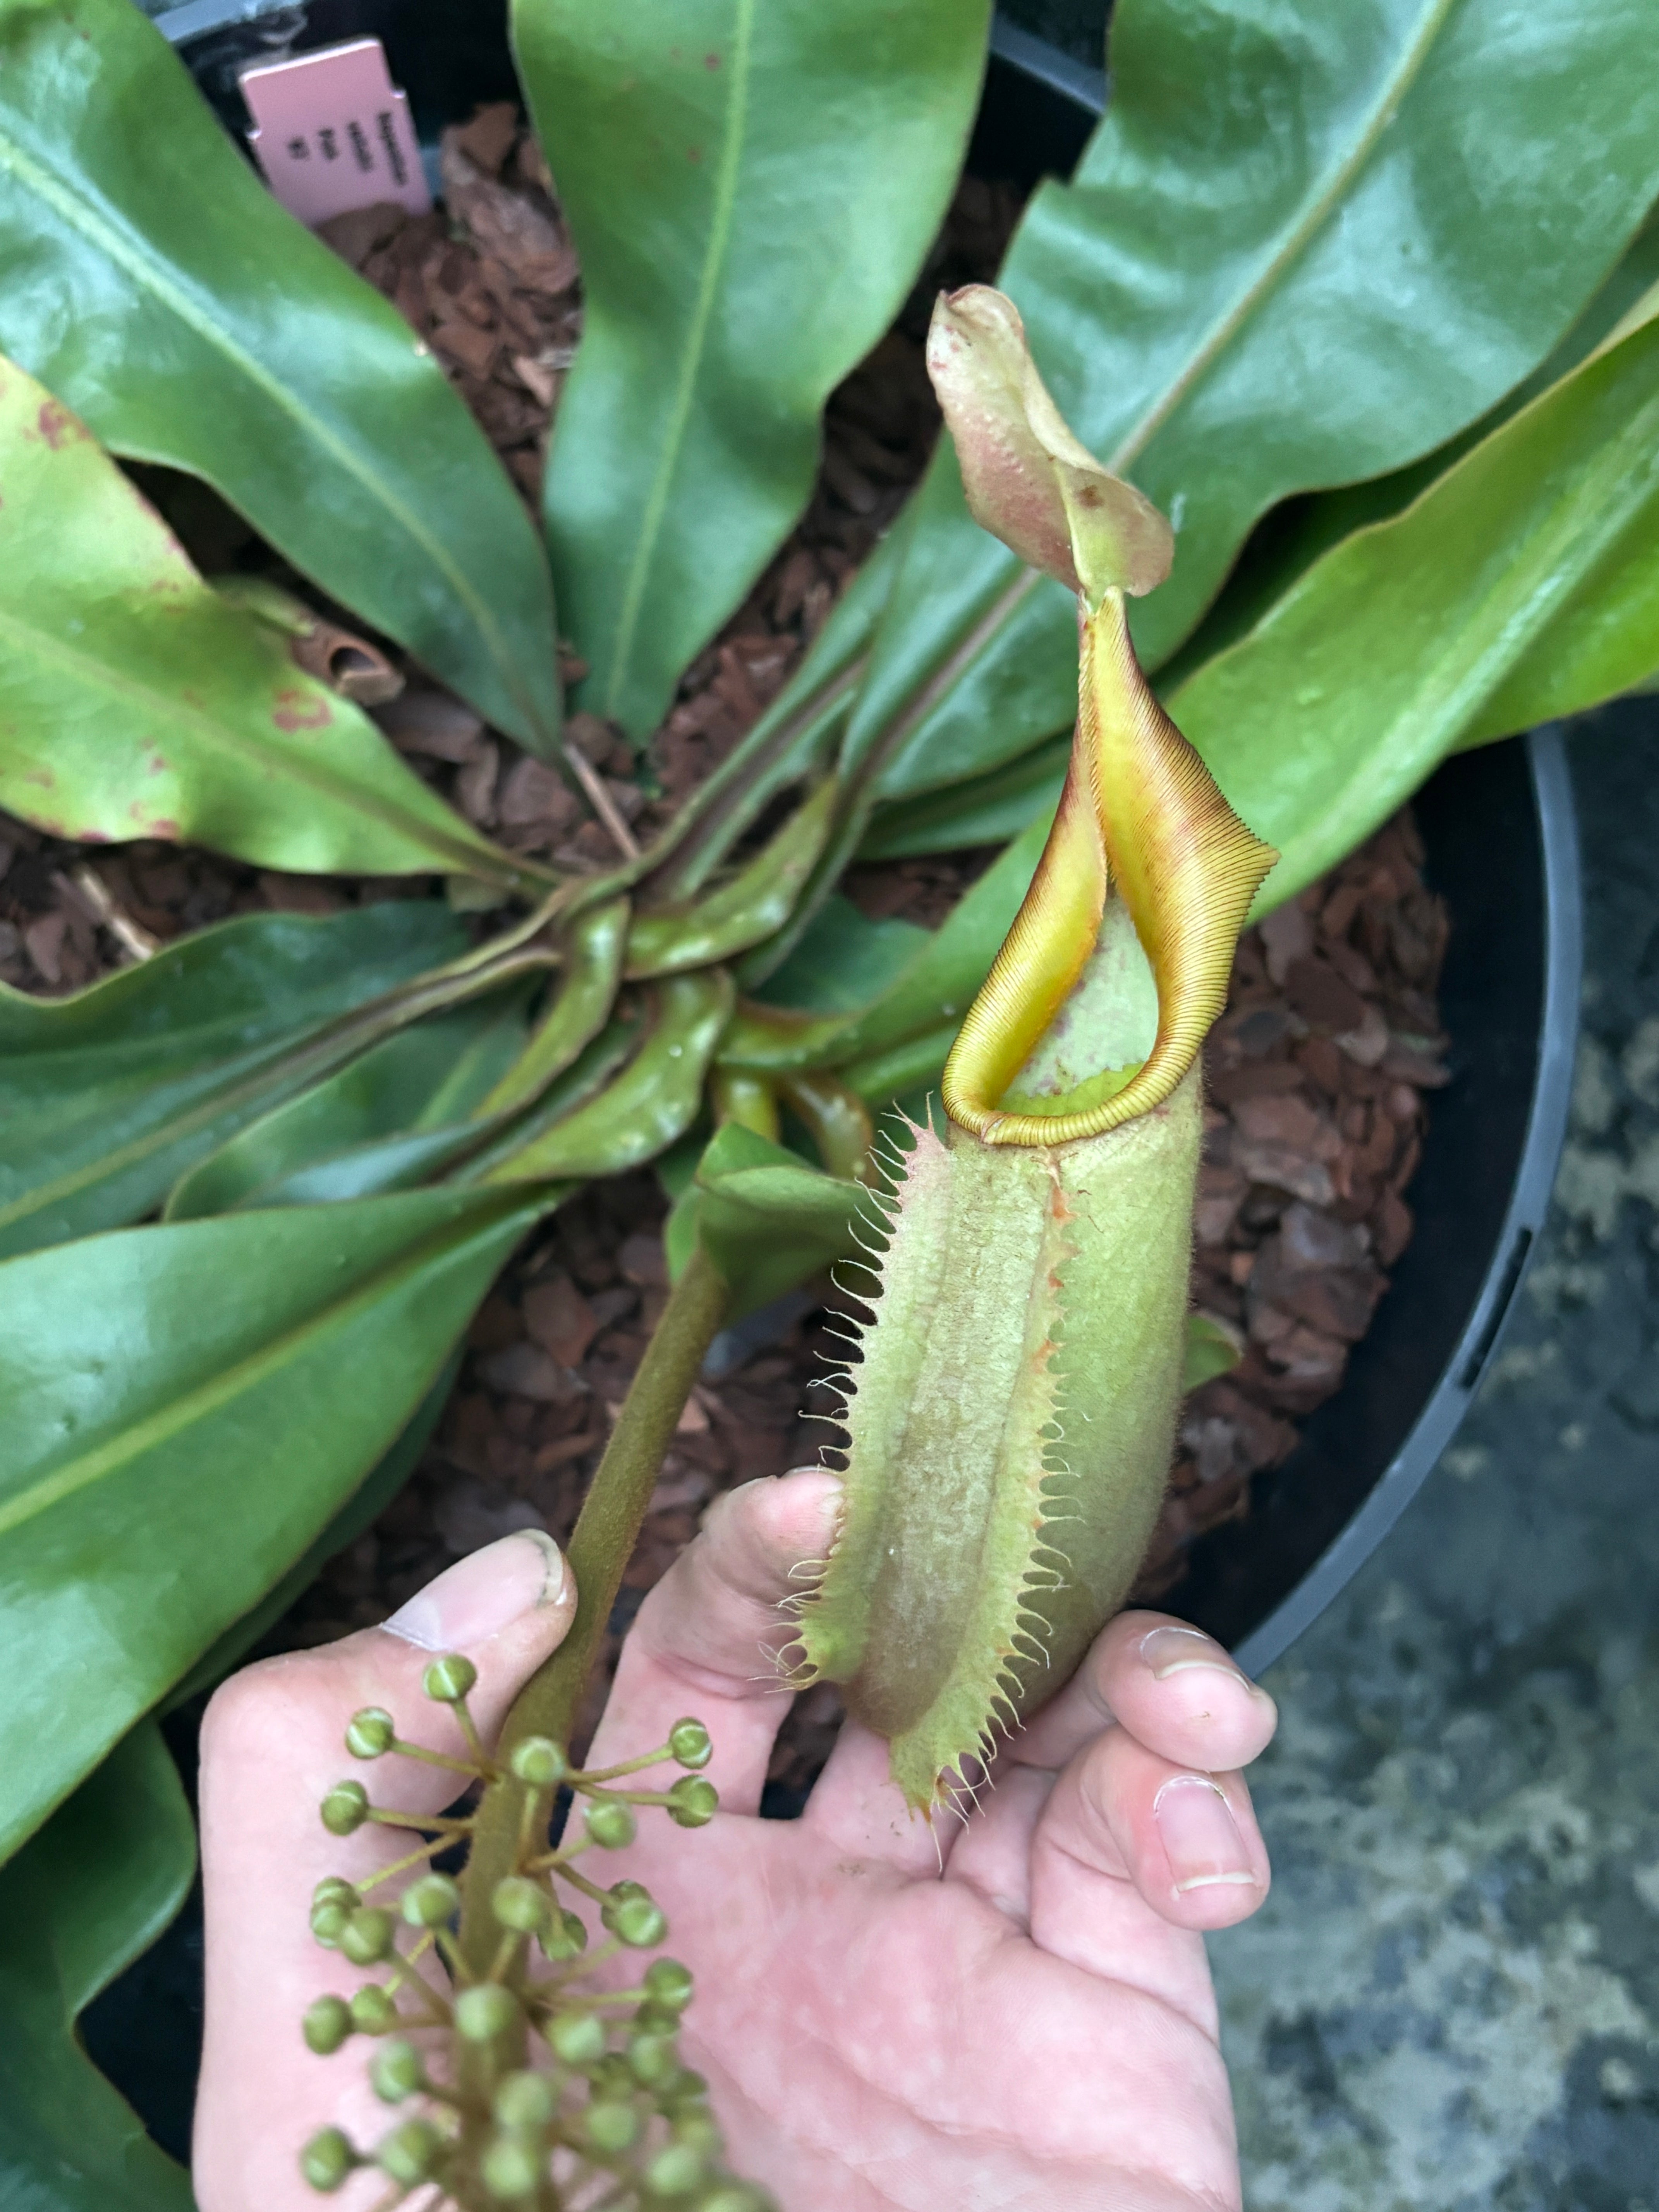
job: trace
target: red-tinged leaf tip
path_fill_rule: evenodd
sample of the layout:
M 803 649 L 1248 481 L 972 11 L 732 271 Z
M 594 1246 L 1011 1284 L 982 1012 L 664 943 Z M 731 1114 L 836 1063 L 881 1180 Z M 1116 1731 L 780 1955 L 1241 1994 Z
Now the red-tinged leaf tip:
M 1027 349 L 1022 321 L 1012 301 L 989 286 L 969 286 L 937 300 L 927 340 L 927 365 L 956 446 L 969 509 L 980 524 L 1030 563 L 1079 592 L 1092 611 L 1109 589 L 1142 595 L 1165 580 L 1173 558 L 1173 534 L 1165 518 L 1141 493 L 1106 470 L 1073 436 L 1042 381 Z
M 1079 713 L 1070 769 L 1054 824 L 1025 901 L 959 1034 L 943 1076 L 942 1096 L 951 1118 L 989 1144 L 1060 1146 L 1115 1128 L 1164 1103 L 1194 1063 L 1209 1027 L 1224 1006 L 1235 943 L 1253 897 L 1278 855 L 1237 820 L 1202 762 L 1154 698 L 1133 654 L 1121 592 L 1109 592 L 1097 613 L 1082 618 Z M 1158 989 L 1158 1027 L 1150 1054 L 1121 1089 L 1069 1112 L 1003 1112 L 999 1103 L 1052 1022 L 1093 951 L 1109 886 L 1125 901 Z

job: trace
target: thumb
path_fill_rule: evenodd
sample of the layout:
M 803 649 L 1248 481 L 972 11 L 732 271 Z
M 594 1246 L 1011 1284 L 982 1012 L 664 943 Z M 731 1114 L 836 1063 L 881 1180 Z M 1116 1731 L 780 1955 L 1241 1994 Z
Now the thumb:
M 407 1830 L 370 1823 L 342 1838 L 324 1828 L 318 1807 L 340 1779 L 361 1779 L 378 1808 L 422 1814 L 438 1813 L 467 1786 L 461 1773 L 394 1756 L 362 1765 L 343 1741 L 353 1713 L 368 1705 L 388 1711 L 401 1741 L 460 1758 L 467 1748 L 452 1710 L 424 1695 L 422 1674 L 437 1653 L 463 1652 L 478 1670 L 467 1705 L 486 1742 L 492 1741 L 518 1688 L 563 1639 L 574 1612 L 575 1589 L 561 1552 L 540 1530 L 516 1532 L 455 1564 L 384 1624 L 322 1648 L 270 1658 L 234 1676 L 214 1696 L 204 1721 L 200 1790 L 206 1981 L 204 2060 L 198 2100 L 193 2173 L 201 2212 L 295 2212 L 315 2204 L 297 2166 L 301 2147 L 319 2126 L 340 2124 L 359 2142 L 374 2142 L 392 2118 L 370 2094 L 358 2043 L 331 2058 L 308 2051 L 300 2028 L 305 2008 L 323 1994 L 349 1996 L 367 1975 L 314 1941 L 307 1926 L 312 1891 L 325 1875 L 341 1875 L 362 1888 L 420 1839 Z M 399 1885 L 390 1883 L 373 1901 L 391 1904 Z

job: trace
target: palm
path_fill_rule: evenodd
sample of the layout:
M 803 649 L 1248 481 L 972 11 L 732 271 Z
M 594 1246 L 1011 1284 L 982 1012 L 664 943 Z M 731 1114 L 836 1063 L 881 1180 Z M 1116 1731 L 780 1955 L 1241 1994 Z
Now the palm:
M 1003 1750 L 993 1786 L 965 1820 L 911 1820 L 887 1778 L 885 1747 L 850 1723 L 799 1822 L 761 1821 L 754 1807 L 785 1699 L 753 1680 L 729 1681 L 717 1711 L 704 1668 L 684 1663 L 683 1605 L 708 1618 L 710 1594 L 683 1586 L 653 1601 L 626 1652 L 595 1755 L 608 1759 L 699 1703 L 714 1734 L 722 1815 L 693 1837 L 648 1822 L 617 1871 L 647 1882 L 669 1914 L 672 1946 L 699 1978 L 686 2039 L 689 2060 L 708 2075 L 737 2167 L 773 2188 L 791 2212 L 876 2212 L 884 2207 L 1114 2208 L 1142 2212 L 1237 2203 L 1231 2107 L 1200 1928 L 1241 1917 L 1266 1890 L 1265 1859 L 1253 1884 L 1214 1873 L 1176 1901 L 1188 1924 L 1174 1925 L 1132 1880 L 1170 1870 L 1142 1817 L 1175 1762 L 1193 1758 L 1193 1732 L 1228 1736 L 1206 1746 L 1206 1768 L 1253 1757 L 1270 1731 L 1272 1708 L 1206 1667 L 1150 1685 L 1164 1726 L 1103 1735 L 1098 1665 Z M 1127 1615 L 1097 1648 L 1108 1675 L 1139 1638 Z M 1120 1838 L 1091 1802 L 1103 1789 L 1123 1826 Z
M 669 1911 L 677 1948 L 700 1976 L 687 2056 L 708 2075 L 738 2167 L 769 2182 L 786 2203 L 848 2212 L 880 2206 L 989 2205 L 1006 2212 L 1113 2204 L 1151 2208 L 1220 2204 L 1233 2194 L 1232 2131 L 1228 2085 L 1213 2038 L 1213 2009 L 1201 1938 L 1162 1923 L 1133 1894 L 1123 1901 L 1108 1950 L 1091 1968 L 1042 1945 L 1014 1900 L 997 1902 L 957 1861 L 1030 1845 L 1029 1823 L 998 1807 L 975 1820 L 939 1878 L 931 1843 L 909 1839 L 867 1855 L 839 1838 L 831 1790 L 797 1826 L 734 1818 L 696 1847 L 653 1850 L 646 1876 Z M 1063 1939 L 1068 1874 L 1056 1863 L 1036 1877 L 1035 1924 Z M 717 1926 L 698 1911 L 710 1893 L 723 1899 Z

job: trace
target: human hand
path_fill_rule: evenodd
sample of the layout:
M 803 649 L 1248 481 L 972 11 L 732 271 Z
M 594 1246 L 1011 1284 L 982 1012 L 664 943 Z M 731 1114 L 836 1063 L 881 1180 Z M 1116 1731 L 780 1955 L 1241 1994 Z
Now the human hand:
M 929 1825 L 910 1819 L 887 1778 L 885 1747 L 850 1723 L 799 1822 L 761 1822 L 756 1808 L 787 1699 L 768 1657 L 789 1640 L 777 1610 L 798 1561 L 823 1556 L 835 1514 L 836 1478 L 807 1472 L 735 1492 L 641 1608 L 591 1759 L 628 1757 L 693 1711 L 710 1727 L 721 1813 L 690 1834 L 653 1820 L 606 1868 L 644 1881 L 669 1914 L 672 1948 L 699 1982 L 684 2039 L 688 2061 L 707 2075 L 733 2167 L 770 2187 L 790 2212 L 882 2212 L 948 2204 L 993 2212 L 1218 2212 L 1240 2202 L 1231 2111 L 1200 1931 L 1245 1918 L 1267 1893 L 1267 1862 L 1238 1771 L 1271 1738 L 1275 1711 L 1210 1640 L 1158 1613 L 1127 1613 L 1107 1626 L 1070 1686 L 1002 1748 L 977 1807 Z M 514 1536 L 459 1565 L 416 1602 L 420 1646 L 380 1629 L 247 1670 L 216 1698 L 204 1733 L 203 1817 L 208 1923 L 208 2033 L 198 2123 L 196 2187 L 204 2212 L 289 2212 L 314 2203 L 295 2169 L 297 2145 L 323 2124 L 371 2138 L 386 2124 L 357 2068 L 310 2055 L 295 2026 L 306 2003 L 340 1982 L 340 1963 L 305 1934 L 309 1890 L 323 1872 L 363 1873 L 393 1852 L 373 1831 L 338 1842 L 310 1809 L 340 1771 L 343 1718 L 362 1703 L 386 1705 L 411 1728 L 429 1651 L 463 1648 L 480 1668 L 473 1706 L 487 1727 L 569 1624 L 572 1593 L 550 1585 L 544 1546 Z M 398 1802 L 434 1810 L 447 1787 L 405 1764 Z M 427 1705 L 422 1720 L 435 1748 L 447 1717 Z

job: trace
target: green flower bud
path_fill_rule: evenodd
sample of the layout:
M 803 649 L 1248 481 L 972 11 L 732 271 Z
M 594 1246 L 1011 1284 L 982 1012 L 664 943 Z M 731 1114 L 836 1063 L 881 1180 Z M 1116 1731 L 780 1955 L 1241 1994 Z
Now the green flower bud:
M 543 2149 L 511 2134 L 496 2136 L 486 2148 L 480 2166 L 484 2187 L 492 2197 L 506 2203 L 535 2197 L 545 2176 L 547 2161 Z
M 706 1778 L 688 1775 L 677 1781 L 667 1793 L 671 1801 L 667 1808 L 671 1819 L 682 1827 L 694 1828 L 707 1825 L 718 1809 L 719 1801 L 717 1790 Z
M 669 1742 L 672 1755 L 681 1765 L 693 1769 L 701 1769 L 708 1765 L 712 1756 L 712 1741 L 705 1725 L 696 1718 L 684 1718 L 676 1723 L 670 1733 Z
M 674 2141 L 684 2143 L 701 2151 L 709 2160 L 718 2160 L 724 2148 L 721 2132 L 712 2114 L 705 2108 L 691 2106 L 676 2113 L 672 2121 L 672 2130 Z
M 678 2070 L 677 2040 L 672 2036 L 635 2033 L 629 2038 L 625 2052 L 630 2070 L 641 2086 L 649 2087 L 669 2081 Z
M 698 2201 L 698 2212 L 776 2212 L 775 2201 L 769 2194 L 744 2183 L 726 2181 L 718 2185 L 711 2193 L 706 2193 Z
M 454 2003 L 454 2021 L 457 2032 L 467 2041 L 483 2044 L 491 2042 L 510 2031 L 520 2016 L 520 2006 L 513 1993 L 498 1983 L 481 1983 L 460 1993 Z
M 347 1959 L 357 1966 L 369 1966 L 386 1960 L 392 1953 L 396 1923 L 391 1912 L 382 1908 L 365 1905 L 356 1909 L 348 1917 L 339 1939 L 339 1948 Z
M 349 1911 L 356 1908 L 362 1900 L 360 1893 L 353 1884 L 340 1876 L 326 1876 L 318 1882 L 312 1894 L 313 1910 L 327 1903 L 340 1903 Z
M 671 2143 L 650 2160 L 641 2178 L 648 2196 L 670 2199 L 690 2197 L 709 2177 L 709 2169 L 702 2153 L 690 2144 Z
M 545 2075 L 526 2069 L 507 2075 L 495 2089 L 492 2107 L 495 2118 L 503 2127 L 534 2130 L 546 2128 L 552 2121 L 557 2106 L 553 2087 Z
M 631 2023 L 631 2032 L 637 2034 L 649 2034 L 672 2038 L 679 2033 L 682 2023 L 678 2014 L 647 2002 L 641 2002 L 635 2010 Z
M 640 1883 L 626 1881 L 613 1885 L 601 1910 L 602 1923 L 623 1943 L 632 1948 L 653 1948 L 667 1936 L 667 1918 Z
M 349 1904 L 342 1899 L 330 1898 L 313 1906 L 310 1917 L 311 1929 L 317 1942 L 325 1948 L 337 1948 L 342 1934 L 352 1911 L 357 1908 L 356 1900 Z
M 614 1799 L 605 1799 L 589 1805 L 586 1809 L 585 1819 L 587 1834 L 595 1844 L 607 1849 L 623 1848 L 634 1840 L 637 1831 L 637 1825 L 631 1809 L 627 1804 Z
M 371 2082 L 376 2094 L 387 2104 L 397 2104 L 424 2087 L 424 2070 L 420 2054 L 413 2044 L 402 2037 L 386 2040 L 374 2053 L 370 2068 Z
M 382 2034 L 398 2023 L 396 2002 L 391 1992 L 379 1984 L 368 1983 L 359 1988 L 349 2001 L 353 2025 L 358 2032 L 373 2035 Z
M 669 1927 L 661 1909 L 650 1898 L 629 1898 L 604 1906 L 601 1917 L 606 1927 L 627 1947 L 642 1948 L 653 1948 L 665 1939 Z
M 549 1926 L 541 1932 L 538 1941 L 544 1954 L 551 1963 L 566 1963 L 578 1956 L 586 1949 L 589 1939 L 586 1925 L 574 1911 L 565 1909 L 557 1912 Z
M 672 2118 L 684 2112 L 705 2109 L 708 2086 L 705 2078 L 693 2069 L 680 2068 L 670 2080 L 658 2086 L 654 2100 L 659 2110 Z
M 453 1705 L 464 1699 L 474 1686 L 477 1679 L 476 1667 L 464 1656 L 451 1654 L 434 1660 L 423 1671 L 422 1686 L 426 1695 L 434 1701 Z
M 508 1761 L 512 1772 L 521 1781 L 537 1789 L 553 1789 L 563 1781 L 569 1771 L 568 1759 L 564 1748 L 548 1736 L 533 1736 L 524 1739 L 514 1748 Z
M 644 1984 L 651 2003 L 675 2013 L 682 2012 L 690 2002 L 694 1990 L 694 1980 L 690 1971 L 678 1961 L 668 1957 L 661 1957 L 653 1961 L 644 1975 Z
M 313 2135 L 302 2149 L 300 2163 L 302 2177 L 313 2189 L 325 2193 L 335 2191 L 360 2162 L 343 2133 L 337 2128 L 326 2128 Z
M 390 2179 L 409 2188 L 428 2178 L 444 2145 L 437 2130 L 425 2119 L 411 2118 L 399 2124 L 379 2144 L 375 2160 Z
M 422 1928 L 435 1928 L 446 1925 L 460 1908 L 460 1895 L 456 1883 L 445 1875 L 430 1873 L 419 1878 L 404 1892 L 401 1902 L 402 1917 L 410 1925 Z
M 343 1837 L 355 1832 L 368 1820 L 369 1807 L 368 1793 L 362 1784 L 355 1780 L 343 1780 L 332 1787 L 322 1801 L 319 1811 L 324 1826 L 333 1834 Z
M 339 2049 L 353 2031 L 351 2010 L 346 2001 L 337 1996 L 325 1996 L 318 1999 L 306 2009 L 302 2021 L 302 2034 L 309 2049 L 319 2055 L 330 2055 Z
M 548 1894 L 539 1883 L 527 1876 L 508 1876 L 496 1884 L 490 1899 L 492 1915 L 501 1927 L 530 1935 L 538 1934 L 550 1923 L 554 1908 Z
M 641 2130 L 641 2114 L 633 2104 L 608 2099 L 589 2103 L 582 2123 L 588 2142 L 602 2155 L 615 2155 L 628 2150 L 635 2142 Z
M 345 1735 L 345 1746 L 351 1755 L 361 1759 L 372 1759 L 381 1756 L 390 1750 L 395 1738 L 395 1729 L 391 1715 L 383 1709 L 370 1707 L 360 1710 L 349 1722 Z
M 586 2011 L 561 2014 L 549 2024 L 545 2038 L 556 2057 L 567 2066 L 580 2068 L 592 2065 L 606 2053 L 606 2033 L 599 2016 Z
M 592 2099 L 600 2102 L 629 2101 L 635 2096 L 636 2087 L 625 2059 L 620 2052 L 609 2051 L 586 2070 Z

